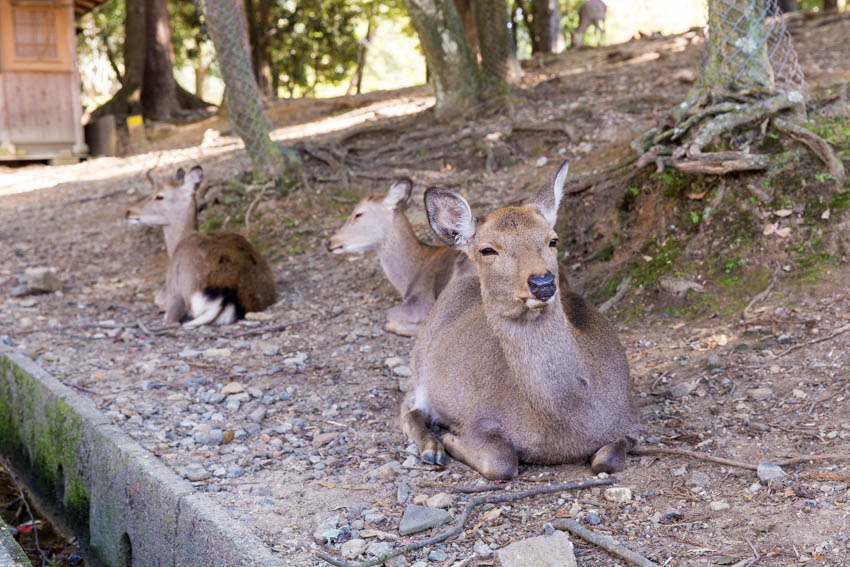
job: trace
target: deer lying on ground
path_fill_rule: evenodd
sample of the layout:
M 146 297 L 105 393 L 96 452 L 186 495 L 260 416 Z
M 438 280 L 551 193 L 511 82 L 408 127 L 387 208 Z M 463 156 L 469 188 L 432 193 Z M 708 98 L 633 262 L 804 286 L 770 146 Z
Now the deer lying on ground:
M 441 240 L 463 252 L 478 269 L 456 275 L 441 293 L 414 346 L 412 387 L 400 410 L 403 431 L 418 444 L 422 461 L 439 464 L 446 463 L 446 451 L 490 479 L 509 479 L 517 474 L 518 462 L 557 464 L 590 459 L 593 473 L 622 471 L 638 423 L 632 399 L 627 361 L 614 329 L 592 305 L 558 281 L 557 236 L 553 230 L 568 168 L 564 162 L 551 185 L 542 190 L 529 205 L 497 209 L 477 221 L 464 197 L 443 188 L 430 188 L 424 197 L 430 225 Z M 429 422 L 447 430 L 438 441 L 429 428 Z
M 593 25 L 601 35 L 602 28 L 606 15 L 606 4 L 601 0 L 587 0 L 579 7 L 579 24 L 577 28 L 571 32 L 571 39 L 573 47 L 581 47 L 583 40 L 584 31 Z
M 155 302 L 165 313 L 166 323 L 178 323 L 187 316 L 191 318 L 184 326 L 194 327 L 210 323 L 229 324 L 243 317 L 246 312 L 261 311 L 275 301 L 275 289 L 273 275 L 267 262 L 242 235 L 226 232 L 205 234 L 198 232 L 195 193 L 203 178 L 202 167 L 196 166 L 187 173 L 179 168 L 172 180 L 159 188 L 139 207 L 129 209 L 124 215 L 129 222 L 163 227 L 169 261 L 165 287 L 156 294 Z
M 386 330 L 404 336 L 415 336 L 433 306 L 436 299 L 454 273 L 455 264 L 461 255 L 457 250 L 443 246 L 430 246 L 418 240 L 403 210 L 411 194 L 413 183 L 403 178 L 392 185 L 386 195 L 370 195 L 359 202 L 343 226 L 332 236 L 327 245 L 327 249 L 334 254 L 359 253 L 376 250 L 384 272 L 391 283 L 402 297 L 402 302 L 388 310 Z

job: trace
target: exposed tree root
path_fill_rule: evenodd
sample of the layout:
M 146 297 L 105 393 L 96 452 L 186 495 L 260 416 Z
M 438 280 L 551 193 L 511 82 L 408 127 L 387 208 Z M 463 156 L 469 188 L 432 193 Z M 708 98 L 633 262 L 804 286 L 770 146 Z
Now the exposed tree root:
M 775 129 L 808 146 L 828 167 L 831 175 L 842 184 L 845 177 L 844 167 L 827 142 L 818 135 L 786 118 L 782 114 L 802 104 L 802 95 L 796 92 L 784 92 L 757 99 L 749 99 L 735 93 L 696 94 L 678 107 L 672 115 L 673 126 L 665 128 L 653 128 L 632 144 L 640 157 L 636 164 L 639 169 L 654 162 L 659 173 L 669 166 L 687 173 L 701 173 L 719 175 L 740 171 L 764 170 L 770 165 L 770 156 L 751 153 L 746 150 L 706 151 L 708 147 L 724 136 L 728 136 L 743 127 L 772 124 Z

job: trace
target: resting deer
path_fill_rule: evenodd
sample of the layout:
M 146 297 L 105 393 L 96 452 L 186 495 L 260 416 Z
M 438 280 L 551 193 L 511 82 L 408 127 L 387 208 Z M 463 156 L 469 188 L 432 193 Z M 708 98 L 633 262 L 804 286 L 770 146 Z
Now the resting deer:
M 592 305 L 558 281 L 557 236 L 553 229 L 569 166 L 564 162 L 551 185 L 540 191 L 530 205 L 499 208 L 477 221 L 464 197 L 443 188 L 430 188 L 424 196 L 430 224 L 440 239 L 464 253 L 477 269 L 454 277 L 439 297 L 414 346 L 412 388 L 401 407 L 402 430 L 418 444 L 423 462 L 445 464 L 447 452 L 491 479 L 507 479 L 516 476 L 519 462 L 556 464 L 590 459 L 593 473 L 622 471 L 638 423 L 632 399 L 627 361 L 614 329 Z M 429 422 L 447 430 L 438 441 L 429 428 Z
M 196 166 L 187 173 L 179 168 L 173 179 L 159 188 L 139 207 L 129 209 L 124 216 L 129 222 L 163 227 L 169 261 L 165 287 L 156 294 L 155 302 L 165 313 L 166 323 L 178 323 L 188 315 L 191 319 L 184 326 L 194 327 L 210 323 L 229 324 L 243 317 L 246 312 L 263 310 L 275 301 L 274 279 L 268 263 L 244 237 L 235 233 L 225 232 L 205 234 L 198 232 L 198 227 L 195 194 L 203 178 L 202 167 Z
M 329 251 L 336 254 L 359 253 L 376 250 L 384 272 L 391 283 L 402 297 L 402 303 L 388 309 L 386 330 L 404 336 L 415 336 L 433 306 L 436 299 L 454 273 L 455 263 L 461 255 L 457 250 L 443 246 L 429 246 L 417 238 L 403 210 L 411 194 L 413 184 L 409 179 L 396 181 L 385 195 L 370 195 L 359 202 L 343 226 L 332 236 L 327 245 Z
M 570 33 L 573 47 L 581 47 L 585 30 L 594 26 L 601 35 L 603 31 L 602 28 L 606 15 L 606 4 L 601 0 L 587 0 L 579 7 L 579 24 L 577 28 Z

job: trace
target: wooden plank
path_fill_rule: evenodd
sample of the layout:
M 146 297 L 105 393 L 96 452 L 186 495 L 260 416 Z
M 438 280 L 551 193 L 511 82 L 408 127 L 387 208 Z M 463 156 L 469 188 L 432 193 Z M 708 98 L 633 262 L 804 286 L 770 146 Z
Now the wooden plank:
M 72 107 L 73 94 L 72 73 L 24 72 L 5 73 L 5 95 L 7 112 L 6 125 L 8 136 L 13 144 L 36 143 L 68 143 L 72 145 L 76 142 L 77 134 L 73 116 L 77 114 Z

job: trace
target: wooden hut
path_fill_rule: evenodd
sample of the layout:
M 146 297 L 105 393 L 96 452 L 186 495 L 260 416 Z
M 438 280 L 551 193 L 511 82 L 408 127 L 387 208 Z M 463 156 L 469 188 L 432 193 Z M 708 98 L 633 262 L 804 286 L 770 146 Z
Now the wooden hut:
M 87 154 L 81 122 L 82 111 L 80 85 L 76 60 L 75 19 L 104 0 L 0 0 L 0 160 L 50 160 L 54 163 L 74 162 Z

